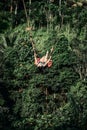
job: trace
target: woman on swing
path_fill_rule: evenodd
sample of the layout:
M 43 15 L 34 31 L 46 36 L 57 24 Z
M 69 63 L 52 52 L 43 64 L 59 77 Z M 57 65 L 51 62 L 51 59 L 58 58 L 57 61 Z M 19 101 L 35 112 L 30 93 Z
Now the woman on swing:
M 41 58 L 37 58 L 37 55 L 35 49 L 34 42 L 32 38 L 32 34 L 30 37 L 30 40 L 33 48 L 34 54 L 35 65 L 40 68 L 44 67 L 48 66 L 46 67 L 51 67 L 52 65 L 51 55 L 53 51 L 53 47 L 52 46 L 51 51 L 49 55 L 47 50 L 46 55 Z
M 34 53 L 35 65 L 38 67 L 47 67 L 45 66 L 50 67 L 52 66 L 51 54 L 53 51 L 53 46 L 51 49 L 50 55 L 47 50 L 46 55 L 41 58 L 37 58 L 37 55 L 35 51 Z

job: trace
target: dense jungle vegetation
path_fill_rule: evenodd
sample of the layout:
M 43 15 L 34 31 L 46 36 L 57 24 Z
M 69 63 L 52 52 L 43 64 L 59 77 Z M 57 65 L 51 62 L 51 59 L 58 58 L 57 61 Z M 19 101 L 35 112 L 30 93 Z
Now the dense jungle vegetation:
M 0 130 L 87 130 L 87 0 L 25 0 L 0 0 Z M 52 45 L 54 48 L 52 59 L 53 63 L 50 68 L 46 67 L 40 70 L 34 63 L 34 53 L 31 42 L 31 36 L 32 36 L 36 49 L 37 54 L 41 57 L 46 54 L 46 51 L 51 49 Z

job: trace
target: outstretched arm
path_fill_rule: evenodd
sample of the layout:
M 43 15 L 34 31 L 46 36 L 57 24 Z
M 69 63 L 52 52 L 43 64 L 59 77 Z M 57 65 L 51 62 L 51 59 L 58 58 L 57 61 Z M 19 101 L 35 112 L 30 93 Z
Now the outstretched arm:
M 34 53 L 34 57 L 35 65 L 39 64 L 37 62 L 37 57 L 36 53 Z

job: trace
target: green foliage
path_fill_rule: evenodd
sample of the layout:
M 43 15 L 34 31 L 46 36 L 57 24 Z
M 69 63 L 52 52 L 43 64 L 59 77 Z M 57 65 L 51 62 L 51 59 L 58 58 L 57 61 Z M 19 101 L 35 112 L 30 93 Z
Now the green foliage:
M 76 7 L 68 6 L 67 1 L 62 1 L 60 9 L 58 1 L 32 1 L 30 6 L 28 1 L 26 0 L 25 2 L 28 12 L 28 5 L 29 7 L 29 21 L 32 28 L 30 31 L 26 31 L 26 25 L 20 25 L 16 27 L 19 23 L 25 21 L 24 14 L 23 4 L 18 0 L 18 14 L 16 15 L 14 14 L 15 8 L 15 4 L 13 7 L 13 14 L 9 14 L 10 1 L 7 2 L 4 9 L 0 14 L 0 21 L 1 33 L 5 31 L 5 33 L 0 35 L 0 97 L 0 129 L 7 129 L 22 130 L 65 130 L 73 130 L 78 129 L 87 130 L 87 105 L 86 101 L 87 97 L 87 80 L 86 82 L 87 76 L 87 33 L 86 16 L 87 12 L 86 9 L 78 6 Z M 51 48 L 53 45 L 54 49 L 52 56 L 53 65 L 49 68 L 37 68 L 34 64 L 34 58 L 32 46 L 30 38 L 31 34 L 32 35 L 38 57 L 45 55 L 48 49 L 49 53 Z M 3 6 L 3 0 L 0 3 L 0 11 Z M 14 23 L 14 29 L 12 29 L 12 20 Z M 18 20 L 20 15 L 20 20 Z M 60 14 L 60 10 L 61 12 L 61 17 Z
M 70 93 L 72 96 L 73 104 L 71 105 L 75 108 L 73 109 L 77 111 L 75 113 L 75 117 L 76 125 L 77 125 L 81 127 L 83 128 L 81 129 L 85 129 L 86 118 L 87 116 L 87 110 L 86 112 L 87 105 L 86 101 L 87 97 L 86 94 L 87 96 L 86 92 L 87 94 L 86 88 L 87 90 L 87 84 L 83 83 L 85 82 L 80 83 L 82 82 L 78 82 L 75 86 L 72 87 Z
M 13 110 L 12 114 L 14 118 L 13 125 L 17 127 L 26 126 L 26 123 L 28 123 L 29 127 L 32 127 L 32 125 L 35 125 L 35 129 L 41 129 L 44 124 L 43 130 L 44 129 L 48 129 L 49 127 L 53 127 L 49 129 L 51 129 L 56 127 L 60 127 L 64 121 L 66 125 L 67 121 L 65 116 L 60 118 L 59 109 L 61 108 L 62 110 L 62 106 L 66 105 L 66 96 L 65 92 L 69 91 L 71 84 L 77 80 L 74 79 L 74 75 L 76 78 L 76 75 L 71 67 L 72 63 L 72 57 L 70 58 L 71 60 L 68 60 L 68 59 L 70 52 L 68 49 L 68 41 L 66 37 L 61 35 L 60 39 L 59 37 L 58 39 L 55 31 L 54 34 L 49 32 L 48 36 L 44 39 L 42 38 L 47 35 L 44 31 L 42 37 L 39 37 L 39 40 L 43 39 L 41 45 L 44 43 L 43 47 L 45 51 L 43 49 L 42 53 L 45 53 L 50 47 L 54 42 L 54 50 L 55 48 L 53 55 L 53 64 L 52 68 L 46 68 L 42 70 L 40 70 L 34 66 L 34 61 L 33 52 L 30 40 L 29 41 L 29 36 L 30 34 L 22 29 L 17 29 L 19 30 L 14 30 L 13 34 L 9 34 L 10 38 L 8 38 L 9 44 L 8 43 L 4 52 L 4 81 L 7 86 L 8 89 L 10 94 L 10 98 L 14 104 L 11 109 Z M 37 36 L 39 36 L 39 32 L 36 34 L 33 32 L 34 39 L 36 40 Z M 39 46 L 35 46 L 38 48 L 35 48 L 39 50 Z M 64 97 L 62 97 L 63 92 L 64 90 Z M 39 45 L 38 41 L 35 45 Z M 54 97 L 54 96 L 56 92 L 56 97 Z M 45 47 L 48 46 L 48 49 Z M 49 43 L 49 45 L 45 44 Z M 51 122 L 50 120 L 52 117 Z M 47 124 L 48 119 L 49 121 Z M 61 114 L 63 114 L 62 111 Z M 54 39 L 55 36 L 55 41 Z M 56 114 L 54 113 L 57 112 Z
M 9 13 L 7 12 L 0 12 L 0 33 L 4 32 L 4 30 L 8 29 L 9 25 L 9 19 L 8 21 Z

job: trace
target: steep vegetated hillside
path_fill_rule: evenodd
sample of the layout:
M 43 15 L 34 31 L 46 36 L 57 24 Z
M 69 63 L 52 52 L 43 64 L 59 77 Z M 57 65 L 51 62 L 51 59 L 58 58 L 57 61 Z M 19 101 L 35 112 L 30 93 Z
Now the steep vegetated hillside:
M 3 10 L 4 16 L 2 20 L 2 12 L 0 15 L 1 24 L 0 25 L 1 29 L 0 36 L 0 90 L 0 128 L 5 130 L 9 129 L 20 130 L 78 130 L 80 129 L 83 130 L 87 129 L 87 92 L 87 24 L 87 20 L 86 16 L 87 12 L 87 5 L 86 1 L 58 1 L 54 0 L 46 1 L 21 1 L 13 0 L 5 6 Z M 34 52 L 36 52 L 38 58 L 46 55 L 47 50 L 50 53 L 52 47 L 53 47 L 52 60 L 52 67 L 37 67 L 34 62 Z M 3 0 L 0 4 L 0 11 L 3 7 Z M 7 13 L 10 16 L 7 19 Z M 34 45 L 34 49 L 32 45 L 32 41 Z M 27 24 L 25 22 L 27 18 Z

